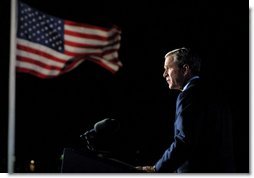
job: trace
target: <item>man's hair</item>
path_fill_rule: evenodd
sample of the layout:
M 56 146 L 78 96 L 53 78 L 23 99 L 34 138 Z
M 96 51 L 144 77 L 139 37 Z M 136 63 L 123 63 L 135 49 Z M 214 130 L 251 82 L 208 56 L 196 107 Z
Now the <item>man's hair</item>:
M 195 56 L 191 53 L 190 49 L 188 49 L 184 47 L 183 47 L 181 48 L 180 48 L 173 50 L 169 52 L 165 55 L 165 58 L 169 56 L 174 56 L 174 62 L 179 66 L 177 67 L 181 67 L 185 64 L 189 65 L 191 70 L 193 74 L 199 74 L 201 65 L 201 62 L 199 57 Z

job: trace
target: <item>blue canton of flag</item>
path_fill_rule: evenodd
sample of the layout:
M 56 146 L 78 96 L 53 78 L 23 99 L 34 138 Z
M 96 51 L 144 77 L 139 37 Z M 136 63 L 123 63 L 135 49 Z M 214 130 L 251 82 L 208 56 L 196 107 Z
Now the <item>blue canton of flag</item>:
M 28 40 L 32 42 L 39 43 L 46 46 L 56 50 L 60 52 L 64 52 L 64 21 L 59 18 L 54 17 L 52 16 L 46 15 L 29 7 L 28 5 L 21 3 L 19 3 L 19 9 L 20 9 L 18 13 L 18 22 L 21 26 L 18 26 L 18 37 L 24 39 Z

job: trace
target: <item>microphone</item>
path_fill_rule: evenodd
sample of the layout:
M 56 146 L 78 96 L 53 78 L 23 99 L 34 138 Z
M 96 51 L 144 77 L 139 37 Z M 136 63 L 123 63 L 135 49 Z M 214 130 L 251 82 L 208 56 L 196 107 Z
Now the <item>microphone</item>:
M 86 141 L 87 143 L 87 148 L 92 151 L 96 150 L 95 149 L 95 145 L 96 138 L 102 136 L 102 137 L 107 136 L 113 135 L 113 134 L 117 132 L 120 126 L 119 122 L 117 120 L 108 118 L 106 118 L 102 120 L 96 123 L 95 122 L 94 128 L 90 130 L 85 132 L 84 134 L 80 135 L 80 138 Z
M 81 137 L 88 135 L 101 134 L 110 134 L 114 133 L 119 130 L 120 125 L 118 121 L 114 119 L 113 119 L 108 118 L 104 119 L 96 123 L 95 122 L 94 128 L 90 130 L 85 132 L 85 133 L 80 136 Z
M 110 135 L 114 133 L 119 130 L 120 125 L 118 121 L 114 119 L 107 118 L 98 122 L 94 125 L 94 131 L 98 134 L 103 134 Z

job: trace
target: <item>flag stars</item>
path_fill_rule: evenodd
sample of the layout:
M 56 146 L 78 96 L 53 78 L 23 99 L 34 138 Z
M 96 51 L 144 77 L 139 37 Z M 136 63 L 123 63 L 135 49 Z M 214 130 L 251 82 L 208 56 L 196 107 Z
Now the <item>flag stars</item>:
M 19 6 L 23 8 L 19 11 L 19 19 L 18 24 L 19 22 L 18 36 L 19 36 L 30 41 L 46 45 L 47 46 L 56 50 L 60 50 L 62 52 L 64 43 L 62 43 L 64 31 L 63 33 L 63 21 L 58 18 L 50 16 L 48 16 L 40 12 L 30 8 L 28 6 L 21 3 L 23 5 Z

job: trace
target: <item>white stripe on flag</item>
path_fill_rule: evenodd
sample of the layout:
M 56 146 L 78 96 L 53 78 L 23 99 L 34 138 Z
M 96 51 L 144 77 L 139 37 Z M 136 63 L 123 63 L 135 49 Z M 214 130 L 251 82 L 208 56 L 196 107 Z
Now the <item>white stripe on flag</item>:
M 66 60 L 66 61 L 71 58 L 73 57 L 56 51 L 43 45 L 36 43 L 30 42 L 27 40 L 22 39 L 18 38 L 17 40 L 17 44 L 21 44 L 20 45 L 28 47 L 32 49 L 46 53 L 51 55 L 62 60 Z
M 75 42 L 81 44 L 99 45 L 107 45 L 112 44 L 112 43 L 117 41 L 116 39 L 118 38 L 108 41 L 98 40 L 86 38 L 72 36 L 67 34 L 64 35 L 64 40 L 66 41 Z
M 17 56 L 28 58 L 33 60 L 36 61 L 43 63 L 46 65 L 59 67 L 63 67 L 64 65 L 64 63 L 59 63 L 61 62 L 54 61 L 45 57 L 32 53 L 30 53 L 26 51 L 24 51 L 17 49 L 17 53 L 16 51 Z
M 117 71 L 119 69 L 119 65 L 118 65 L 114 63 L 112 63 L 103 59 L 103 58 L 96 56 L 92 56 L 92 58 L 93 58 L 100 61 L 102 63 L 113 70 L 113 71 Z
M 115 50 L 119 49 L 120 45 L 121 44 L 117 44 L 113 46 L 107 46 L 109 47 L 95 49 L 91 48 L 77 47 L 72 46 L 68 45 L 65 45 L 65 50 L 69 52 L 78 53 L 76 54 L 81 53 L 99 53 L 97 54 L 104 52 L 108 50 L 112 50 L 116 49 Z
M 113 28 L 113 29 L 109 31 L 92 28 L 86 27 L 77 26 L 68 24 L 67 24 L 64 25 L 66 31 L 67 30 L 79 33 L 94 35 L 96 35 L 104 37 L 109 37 L 113 35 L 113 34 L 117 32 L 118 33 L 120 32 L 115 28 Z
M 60 71 L 59 70 L 55 70 L 51 69 L 49 70 L 34 64 L 21 61 L 16 61 L 16 66 L 19 67 L 32 70 L 33 71 L 35 71 L 44 75 L 51 76 L 55 76 L 59 75 Z

